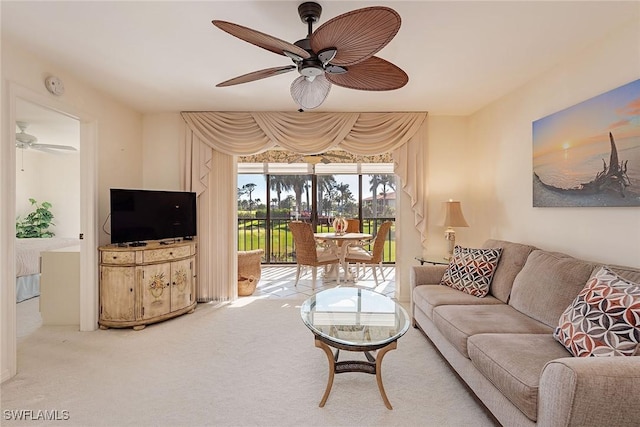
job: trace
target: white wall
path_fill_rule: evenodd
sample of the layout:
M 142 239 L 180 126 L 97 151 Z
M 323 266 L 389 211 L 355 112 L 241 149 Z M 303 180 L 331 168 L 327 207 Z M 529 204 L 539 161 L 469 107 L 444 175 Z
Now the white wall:
M 474 229 L 473 240 L 476 244 L 489 237 L 528 243 L 546 249 L 558 251 L 589 260 L 640 267 L 640 207 L 590 208 L 532 208 L 532 122 L 538 119 L 640 78 L 640 26 L 631 21 L 628 26 L 621 28 L 596 45 L 576 54 L 538 78 L 474 114 L 470 119 L 465 163 L 468 170 L 468 202 L 464 204 L 465 214 L 471 214 Z
M 423 255 L 427 256 L 442 257 L 447 253 L 447 242 L 444 237 L 445 228 L 442 224 L 443 218 L 442 203 L 451 199 L 461 202 L 463 213 L 470 228 L 456 228 L 456 243 L 465 246 L 473 246 L 478 244 L 477 240 L 472 239 L 473 232 L 477 227 L 477 213 L 480 207 L 470 201 L 470 182 L 476 179 L 468 164 L 468 153 L 469 145 L 473 143 L 468 137 L 468 118 L 456 116 L 438 116 L 428 115 L 428 141 L 426 162 L 428 169 L 427 191 L 428 209 L 428 234 L 427 247 L 423 249 Z
M 54 215 L 52 230 L 57 237 L 72 237 L 77 238 L 81 231 L 80 222 L 80 153 L 71 153 L 51 154 L 43 153 L 43 164 L 41 168 L 41 178 L 44 182 L 44 190 L 38 201 L 42 202 L 46 200 L 52 204 L 51 211 Z
M 80 172 L 79 153 L 75 152 L 69 153 L 54 154 L 29 150 L 17 150 L 16 157 L 16 214 L 24 218 L 36 208 L 28 200 L 33 197 L 39 204 L 46 201 L 52 204 L 51 211 L 54 216 L 52 230 L 57 237 L 77 237 L 80 232 Z
M 161 113 L 157 114 L 145 114 L 143 121 L 143 180 L 144 188 L 148 189 L 181 191 L 180 162 L 183 157 L 180 150 L 185 131 L 185 125 L 179 113 Z

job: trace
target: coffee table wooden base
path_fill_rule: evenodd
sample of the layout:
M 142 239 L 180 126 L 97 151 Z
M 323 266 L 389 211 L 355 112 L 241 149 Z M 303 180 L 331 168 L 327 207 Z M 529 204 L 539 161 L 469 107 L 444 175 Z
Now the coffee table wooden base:
M 316 336 L 315 341 L 315 346 L 322 349 L 327 356 L 329 364 L 329 373 L 327 385 L 325 392 L 320 402 L 319 407 L 324 407 L 330 393 L 332 387 L 335 374 L 350 372 L 362 372 L 376 375 L 377 384 L 381 395 L 386 407 L 391 410 L 393 409 L 386 395 L 382 381 L 381 370 L 382 359 L 387 352 L 397 348 L 397 341 L 394 341 L 383 347 L 378 349 L 375 357 L 371 355 L 370 351 L 362 350 L 368 361 L 338 361 L 340 348 L 336 346 L 336 352 L 334 353 L 329 345 Z M 361 351 L 350 346 L 343 349 L 353 351 Z

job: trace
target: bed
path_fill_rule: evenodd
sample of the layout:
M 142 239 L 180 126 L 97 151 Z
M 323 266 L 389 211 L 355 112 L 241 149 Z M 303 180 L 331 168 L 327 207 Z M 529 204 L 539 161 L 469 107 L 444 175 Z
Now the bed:
M 20 302 L 40 295 L 40 252 L 71 246 L 78 245 L 81 241 L 76 238 L 70 238 L 54 237 L 52 238 L 38 238 L 16 239 L 16 301 Z

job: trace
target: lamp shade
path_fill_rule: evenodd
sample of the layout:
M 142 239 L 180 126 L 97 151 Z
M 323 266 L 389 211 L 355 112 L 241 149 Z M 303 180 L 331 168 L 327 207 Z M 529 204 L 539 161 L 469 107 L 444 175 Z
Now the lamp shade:
M 320 75 L 311 80 L 304 76 L 300 76 L 294 80 L 290 88 L 290 90 L 293 100 L 301 107 L 305 109 L 313 109 L 321 105 L 328 95 L 331 88 L 331 83 L 326 79 L 324 75 Z
M 443 202 L 443 209 L 445 214 L 444 219 L 443 225 L 447 227 L 469 227 L 463 215 L 461 208 L 461 203 L 458 201 L 453 201 L 449 201 Z

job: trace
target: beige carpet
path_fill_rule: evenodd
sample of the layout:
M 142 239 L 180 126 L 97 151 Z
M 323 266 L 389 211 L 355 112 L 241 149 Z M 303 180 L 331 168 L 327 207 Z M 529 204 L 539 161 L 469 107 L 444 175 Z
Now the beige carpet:
M 399 340 L 397 349 L 386 355 L 383 364 L 383 381 L 394 410 L 386 410 L 378 391 L 374 375 L 347 372 L 337 376 L 325 408 L 318 408 L 327 380 L 327 360 L 323 352 L 314 347 L 313 336 L 300 319 L 299 300 L 269 300 L 247 297 L 234 304 L 217 307 L 201 303 L 195 313 L 150 326 L 140 332 L 127 329 L 78 333 L 69 327 L 41 327 L 18 342 L 19 374 L 1 386 L 2 425 L 127 426 L 294 426 L 471 426 L 493 426 L 492 421 L 464 388 L 420 332 L 412 328 Z M 7 410 L 29 410 L 68 411 L 69 420 L 52 422 L 12 421 L 7 419 Z M 354 353 L 340 353 L 355 357 L 362 355 Z

